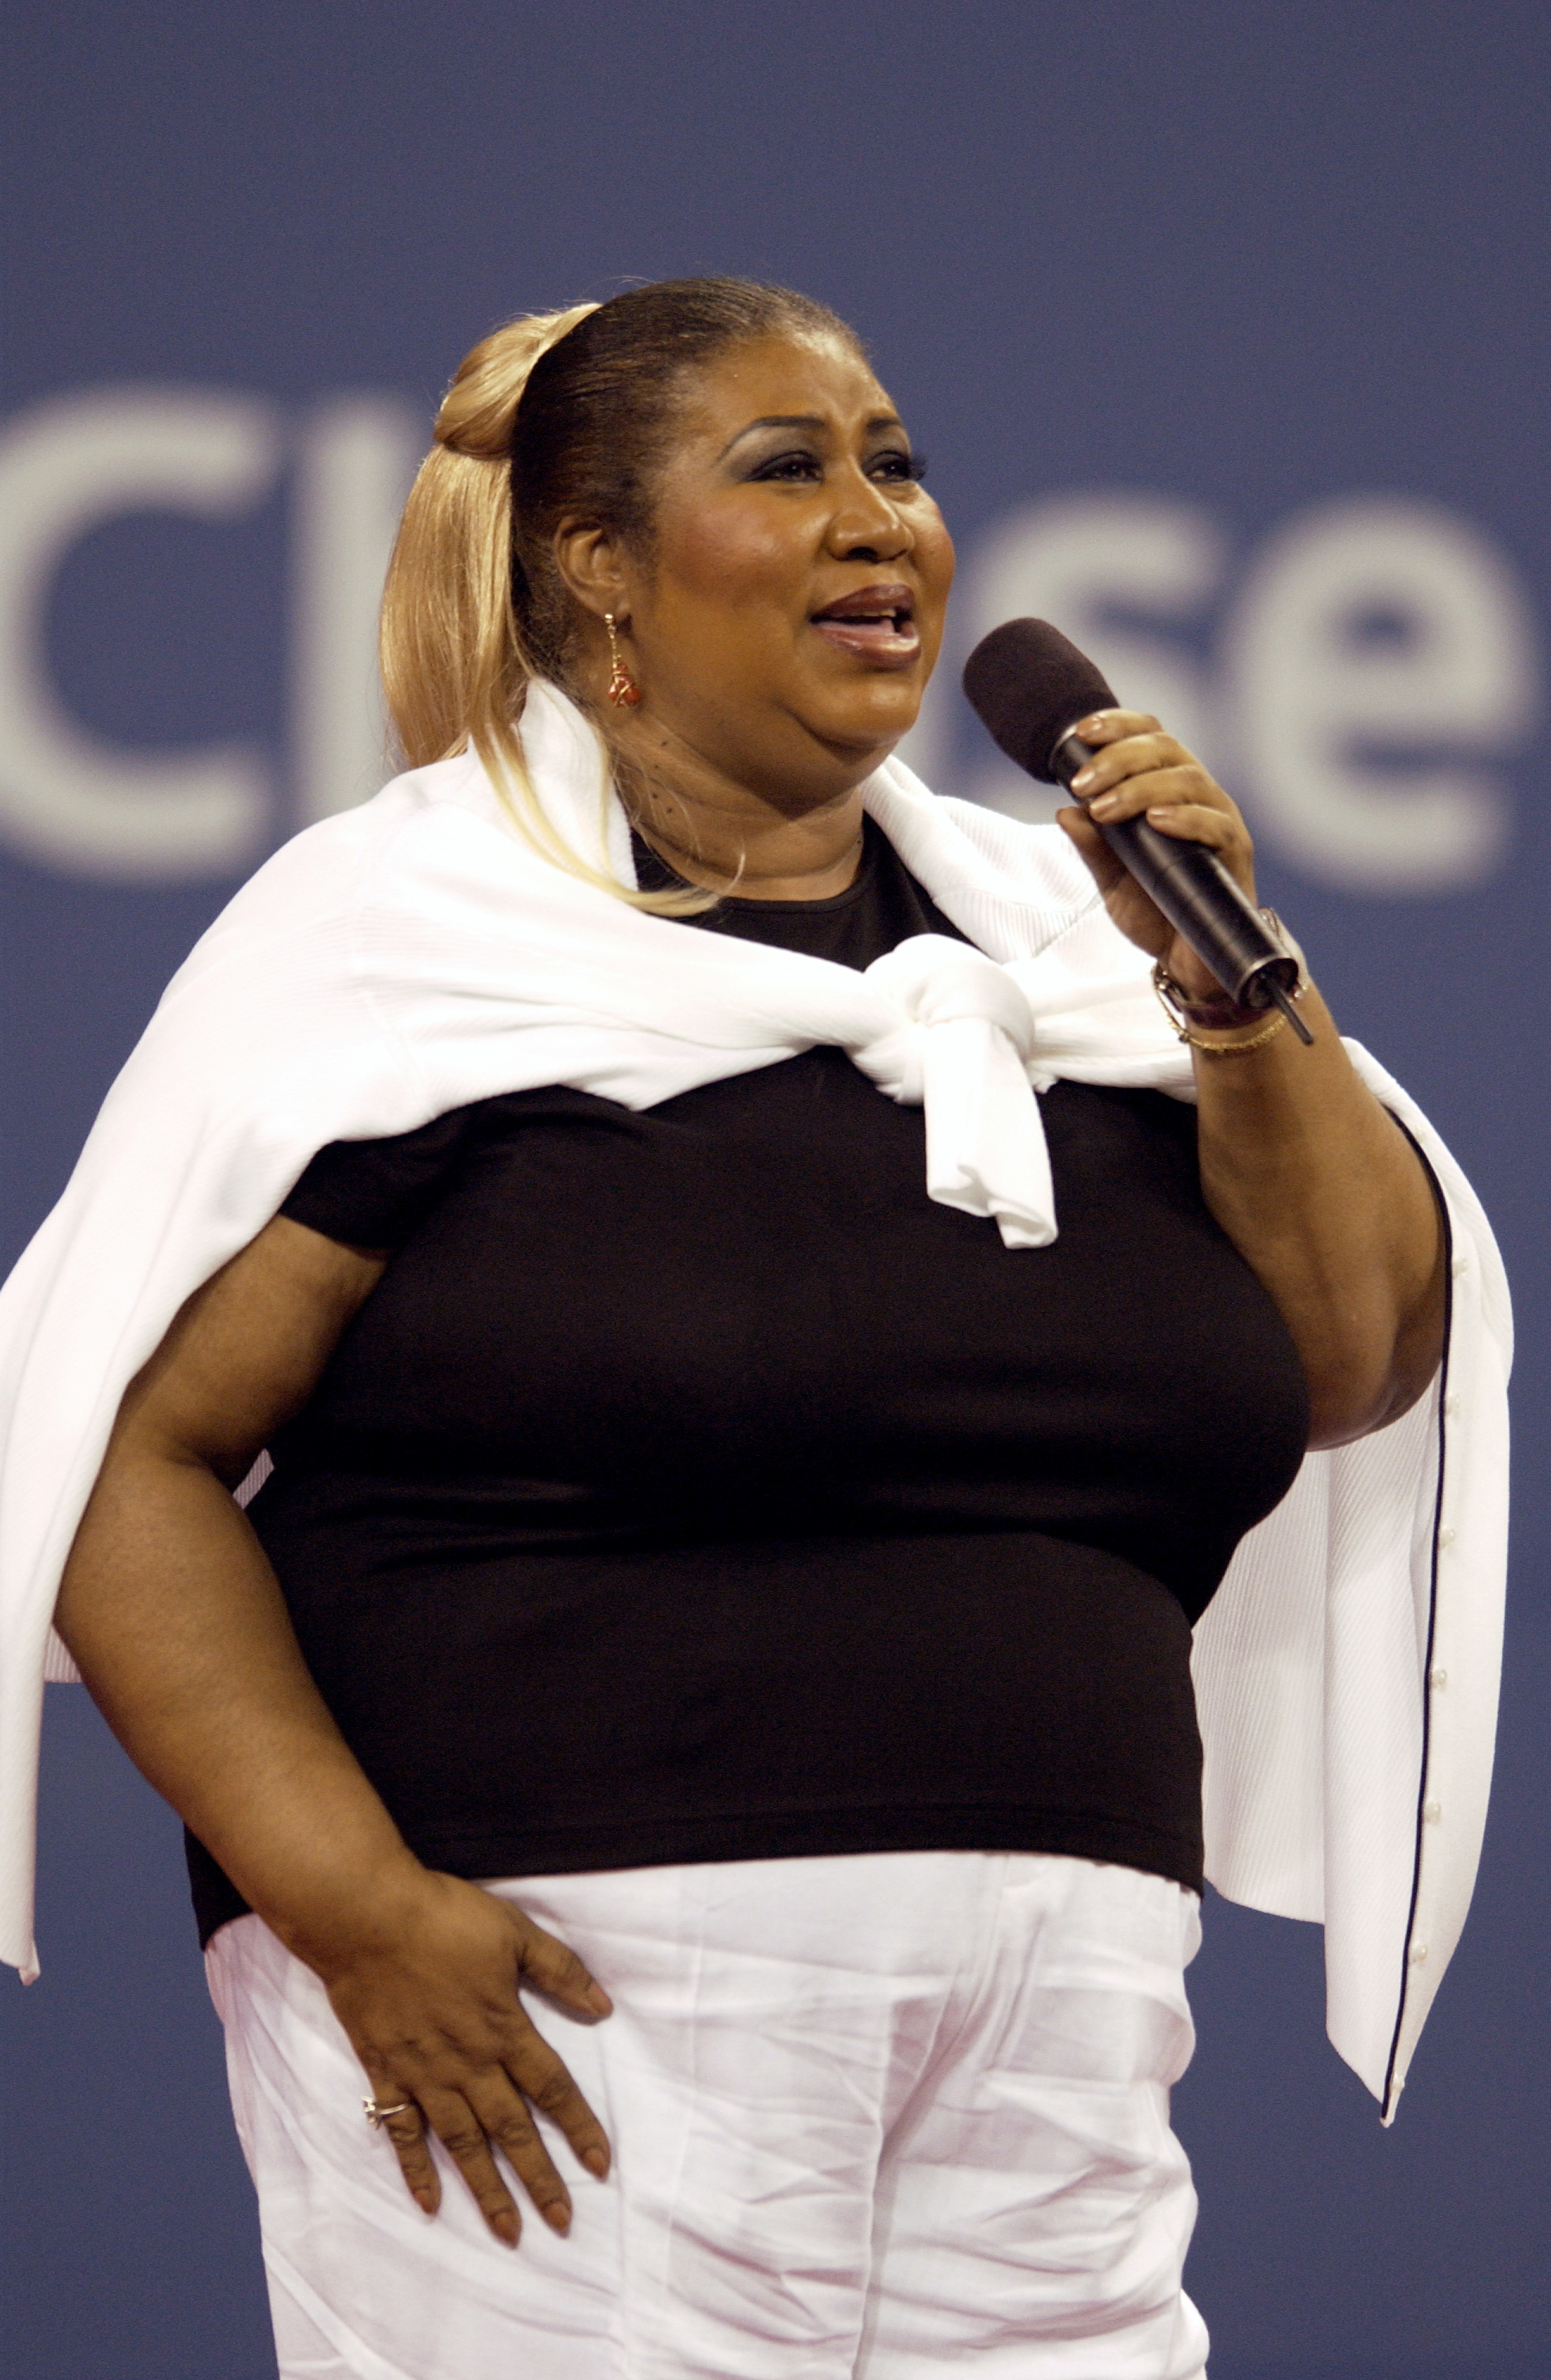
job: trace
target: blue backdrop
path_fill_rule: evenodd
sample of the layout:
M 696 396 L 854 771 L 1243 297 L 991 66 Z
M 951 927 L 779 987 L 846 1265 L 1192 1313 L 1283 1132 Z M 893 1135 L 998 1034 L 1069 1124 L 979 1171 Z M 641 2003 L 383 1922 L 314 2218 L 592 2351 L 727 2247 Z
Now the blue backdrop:
M 895 0 L 892 6 L 503 0 L 270 0 L 254 8 L 17 0 L 6 38 L 5 416 L 0 421 L 0 908 L 4 908 L 0 1256 L 11 1259 L 56 1195 L 100 1098 L 186 946 L 265 848 L 374 782 L 370 623 L 394 505 L 452 366 L 496 319 L 670 273 L 736 270 L 806 287 L 859 323 L 920 442 L 962 551 L 956 650 L 1007 611 L 1049 611 L 1206 749 L 1243 801 L 1261 844 L 1266 889 L 1304 940 L 1340 1017 L 1408 1082 L 1465 1159 L 1500 1229 L 1520 1302 L 1518 1519 L 1499 1781 L 1476 1909 L 1391 2133 L 1323 2042 L 1317 1934 L 1214 1903 L 1194 1983 L 1202 2046 L 1177 2104 L 1205 2200 L 1189 2279 L 1213 2327 L 1215 2380 L 1524 2380 L 1551 2369 L 1543 2131 L 1549 2078 L 1545 1517 L 1541 1478 L 1551 1400 L 1551 1278 L 1539 1167 L 1550 1077 L 1545 667 L 1551 600 L 1544 158 L 1551 21 L 1534 2 Z M 251 2201 L 223 2107 L 219 2046 L 184 1905 L 176 1830 L 74 1688 L 49 1695 L 39 1985 L 0 1985 L 8 2380 L 256 2380 L 270 2371 Z M 937 781 L 1000 803 L 1022 798 L 951 693 L 915 739 Z

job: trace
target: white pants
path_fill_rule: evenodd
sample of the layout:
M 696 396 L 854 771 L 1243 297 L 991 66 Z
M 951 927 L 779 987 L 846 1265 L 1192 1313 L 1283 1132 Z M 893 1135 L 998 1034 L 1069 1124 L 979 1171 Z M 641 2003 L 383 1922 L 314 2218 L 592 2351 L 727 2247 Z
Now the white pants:
M 493 1887 L 576 1949 L 614 1998 L 615 2014 L 589 2028 L 537 2003 L 534 2011 L 611 2135 L 616 2167 L 600 2185 L 550 2136 L 575 2198 L 571 2234 L 558 2239 L 529 2209 L 515 2252 L 493 2240 L 443 2153 L 443 2211 L 428 2218 L 408 2197 L 391 2145 L 362 2120 L 363 2075 L 318 1981 L 252 1916 L 218 1932 L 207 1955 L 212 1994 L 225 2026 L 236 2119 L 258 2190 L 282 2380 L 928 2380 L 971 2362 L 986 2380 L 1199 2380 L 1206 2332 L 1180 2284 L 1195 2204 L 1185 2155 L 1169 2128 L 1169 2094 L 1194 2046 L 1181 1973 L 1199 1939 L 1195 1898 L 1160 1878 L 1070 1858 L 953 1852 L 761 1861 L 509 1880 Z

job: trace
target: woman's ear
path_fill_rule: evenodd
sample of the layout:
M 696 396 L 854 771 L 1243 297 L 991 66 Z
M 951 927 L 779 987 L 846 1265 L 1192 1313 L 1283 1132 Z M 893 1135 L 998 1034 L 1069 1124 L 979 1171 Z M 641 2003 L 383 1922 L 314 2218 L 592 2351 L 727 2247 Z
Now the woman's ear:
M 611 613 L 620 619 L 627 615 L 629 607 L 623 555 L 612 529 L 595 519 L 567 517 L 557 527 L 551 543 L 557 571 L 571 595 L 586 610 L 599 619 Z

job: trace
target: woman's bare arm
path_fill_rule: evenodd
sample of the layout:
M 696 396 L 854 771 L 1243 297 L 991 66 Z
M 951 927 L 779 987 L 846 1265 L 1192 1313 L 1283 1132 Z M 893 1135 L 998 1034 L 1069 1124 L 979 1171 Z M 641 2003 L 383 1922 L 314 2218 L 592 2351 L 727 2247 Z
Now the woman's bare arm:
M 273 1429 L 303 1405 L 345 1326 L 376 1282 L 382 1264 L 280 1219 L 190 1302 L 127 1393 L 63 1580 L 55 1621 L 110 1725 L 146 1775 L 292 1947 L 301 1951 L 316 1902 L 324 1929 L 337 1923 L 339 1877 L 391 1877 L 407 1859 L 402 1840 L 345 1747 L 304 1665 L 273 1572 L 231 1492 Z
M 1356 1075 L 1320 995 L 1311 987 L 1299 1004 L 1315 1043 L 1305 1048 L 1285 1028 L 1254 1050 L 1223 1055 L 1194 1050 L 1202 1184 L 1209 1208 L 1277 1302 L 1305 1366 L 1312 1399 L 1311 1445 L 1348 1443 L 1402 1414 L 1424 1392 L 1441 1357 L 1445 1308 L 1444 1235 L 1430 1181 L 1409 1140 Z M 1242 816 L 1197 762 L 1148 716 L 1117 710 L 1097 713 L 1079 725 L 1083 740 L 1102 747 L 1072 788 L 1107 822 L 1141 814 L 1163 832 L 1213 847 L 1253 899 L 1253 849 Z M 1093 870 L 1117 925 L 1135 942 L 1164 958 L 1169 972 L 1194 999 L 1222 995 L 1209 973 L 1111 854 L 1084 810 L 1064 810 L 1060 819 Z
M 1356 1075 L 1322 999 L 1312 987 L 1299 1004 L 1315 1041 L 1306 1049 L 1287 1030 L 1248 1059 L 1195 1055 L 1203 1189 L 1213 1213 L 1275 1298 L 1303 1358 L 1311 1390 L 1311 1445 L 1348 1443 L 1403 1414 L 1424 1393 L 1441 1359 L 1445 1311 L 1445 1239 L 1431 1184 L 1411 1142 Z
M 56 1625 L 118 1740 L 285 1943 L 318 1973 L 382 2102 L 411 2099 L 454 2155 L 497 2237 L 515 2242 L 520 2220 L 490 2151 L 499 2143 L 550 2223 L 565 2228 L 570 2201 L 532 2122 L 524 2095 L 554 2116 L 581 2159 L 600 2174 L 609 2161 L 603 2132 L 559 2061 L 528 2022 L 516 1991 L 522 1978 L 587 2016 L 607 2013 L 608 2000 L 570 1951 L 503 1901 L 416 1862 L 335 1726 L 304 1663 L 273 1569 L 230 1492 L 275 1429 L 306 1403 L 344 1330 L 379 1281 L 384 1262 L 279 1218 L 188 1303 L 126 1396 L 60 1589 Z M 389 2126 L 413 2194 L 430 2210 L 440 2195 L 419 2115 Z

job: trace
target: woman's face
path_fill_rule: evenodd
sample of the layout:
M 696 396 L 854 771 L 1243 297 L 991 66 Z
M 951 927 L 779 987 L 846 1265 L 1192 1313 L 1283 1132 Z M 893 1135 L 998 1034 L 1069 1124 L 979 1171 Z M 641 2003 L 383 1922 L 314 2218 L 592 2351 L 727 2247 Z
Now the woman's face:
M 858 783 L 913 724 L 939 648 L 953 565 L 953 547 L 938 508 L 917 480 L 907 433 L 865 361 L 842 342 L 780 336 L 735 346 L 697 378 L 659 487 L 652 552 L 643 559 L 623 558 L 629 662 L 646 697 L 629 737 L 688 746 L 700 759 L 783 808 L 831 798 Z

